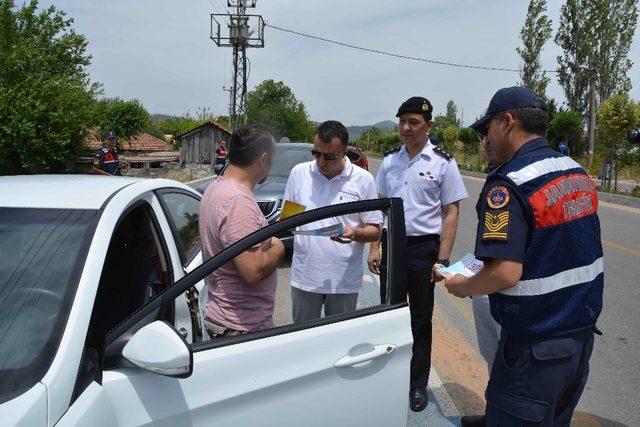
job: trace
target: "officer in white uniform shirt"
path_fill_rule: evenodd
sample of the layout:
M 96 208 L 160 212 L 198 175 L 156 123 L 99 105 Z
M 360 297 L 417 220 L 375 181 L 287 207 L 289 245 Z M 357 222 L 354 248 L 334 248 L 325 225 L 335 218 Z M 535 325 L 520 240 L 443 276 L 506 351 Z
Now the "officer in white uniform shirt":
M 428 405 L 427 386 L 431 360 L 432 318 L 434 299 L 434 278 L 433 267 L 436 262 L 448 266 L 458 224 L 459 201 L 468 196 L 455 160 L 441 149 L 429 142 L 428 135 L 432 126 L 432 105 L 426 98 L 412 97 L 401 105 L 396 115 L 399 119 L 399 133 L 404 145 L 386 153 L 376 177 L 376 186 L 380 197 L 399 197 L 403 199 L 407 240 L 407 257 L 406 261 L 412 330 L 414 341 L 410 375 L 410 408 L 415 411 L 422 411 Z M 371 271 L 380 275 L 382 301 L 386 301 L 386 239 L 383 231 L 382 242 L 382 257 L 379 250 L 379 242 L 372 242 L 368 262 Z
M 291 292 L 293 321 L 297 323 L 319 318 L 323 307 L 326 317 L 355 311 L 359 291 L 362 285 L 364 248 L 364 242 L 379 241 L 383 219 L 381 211 L 371 211 L 330 218 L 305 225 L 300 229 L 315 229 L 340 223 L 344 224 L 344 232 L 339 240 L 313 236 L 295 235 L 291 271 Z M 318 126 L 314 136 L 313 161 L 296 165 L 290 173 L 283 198 L 303 205 L 309 210 L 330 205 L 378 198 L 373 176 L 367 171 L 352 164 L 346 156 L 349 131 L 338 121 L 326 121 Z

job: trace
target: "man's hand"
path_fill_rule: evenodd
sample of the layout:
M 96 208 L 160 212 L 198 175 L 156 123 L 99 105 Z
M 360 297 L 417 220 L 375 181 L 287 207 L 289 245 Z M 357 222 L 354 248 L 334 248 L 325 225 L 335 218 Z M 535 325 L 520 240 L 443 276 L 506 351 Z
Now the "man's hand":
M 348 226 L 345 225 L 344 228 L 343 233 L 338 237 L 342 237 L 343 239 L 356 240 L 357 231 L 355 228 Z
M 469 279 L 462 275 L 455 275 L 454 277 L 445 280 L 444 284 L 448 291 L 450 293 L 455 296 L 463 298 L 469 295 L 466 292 L 466 286 Z
M 370 252 L 368 258 L 368 264 L 369 270 L 373 273 L 377 275 L 380 275 L 380 264 L 381 256 L 378 250 L 370 250 Z
M 431 277 L 432 282 L 436 282 L 436 283 L 441 281 L 444 280 L 444 277 L 439 274 L 436 270 L 441 267 L 443 266 L 437 262 L 432 268 Z

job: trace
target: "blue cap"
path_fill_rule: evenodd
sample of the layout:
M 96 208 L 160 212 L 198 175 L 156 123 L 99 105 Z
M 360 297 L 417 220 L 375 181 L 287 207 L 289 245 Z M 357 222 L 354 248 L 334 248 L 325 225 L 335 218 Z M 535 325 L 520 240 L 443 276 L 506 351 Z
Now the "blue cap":
M 107 139 L 115 139 L 116 137 L 116 133 L 113 131 L 107 131 L 108 132 L 105 132 L 104 137 L 105 141 Z
M 486 111 L 485 115 L 471 125 L 470 127 L 480 133 L 486 134 L 486 124 L 496 113 L 513 109 L 531 107 L 547 110 L 547 105 L 543 98 L 538 95 L 530 89 L 525 87 L 514 86 L 498 90 L 492 98 Z

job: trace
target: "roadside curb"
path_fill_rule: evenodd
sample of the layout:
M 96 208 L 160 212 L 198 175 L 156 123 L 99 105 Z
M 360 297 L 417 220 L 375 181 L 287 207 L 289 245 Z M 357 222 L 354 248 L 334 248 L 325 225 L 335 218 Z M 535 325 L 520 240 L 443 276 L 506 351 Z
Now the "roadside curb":
M 211 179 L 216 177 L 216 175 L 213 175 L 190 181 L 184 183 L 184 184 L 189 185 L 201 182 L 206 180 Z
M 636 208 L 640 208 L 640 198 L 637 198 L 614 194 L 603 192 L 598 191 L 598 197 L 599 201 L 630 207 Z M 479 178 L 486 178 L 487 174 L 476 172 L 461 170 L 459 172 L 463 175 Z

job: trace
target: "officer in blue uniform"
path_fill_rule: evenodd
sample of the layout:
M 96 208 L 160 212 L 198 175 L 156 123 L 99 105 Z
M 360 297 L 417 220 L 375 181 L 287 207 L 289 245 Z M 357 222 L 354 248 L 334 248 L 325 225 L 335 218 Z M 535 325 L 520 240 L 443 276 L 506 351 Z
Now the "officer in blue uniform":
M 598 316 L 601 312 L 604 277 L 597 194 L 594 184 L 583 168 L 573 160 L 553 150 L 544 138 L 548 120 L 545 101 L 530 90 L 519 86 L 499 90 L 491 100 L 486 114 L 471 126 L 486 137 L 500 165 L 487 176 L 477 209 L 479 219 L 475 255 L 485 261 L 484 269 L 470 279 L 457 275 L 444 283 L 449 292 L 460 297 L 489 294 L 492 317 L 501 325 L 502 331 L 486 392 L 486 419 L 462 418 L 463 425 L 514 426 L 568 426 L 586 383 Z
M 113 175 L 120 176 L 121 174 L 116 146 L 116 135 L 114 131 L 109 131 L 104 134 L 104 142 L 102 147 L 97 150 L 93 164 L 93 169 L 95 173 L 106 175 Z
M 404 145 L 386 153 L 376 177 L 377 193 L 382 197 L 402 197 L 404 206 L 407 241 L 407 257 L 404 261 L 407 269 L 412 331 L 414 341 L 410 373 L 410 406 L 413 411 L 422 411 L 428 404 L 427 386 L 431 361 L 432 321 L 434 298 L 433 266 L 436 261 L 447 266 L 457 231 L 459 201 L 467 197 L 467 192 L 454 159 L 440 148 L 432 144 L 428 137 L 432 124 L 432 105 L 426 98 L 412 97 L 401 105 L 396 115 L 399 119 L 399 133 Z M 379 242 L 372 243 L 368 260 L 370 271 L 380 275 L 380 291 L 382 303 L 386 301 L 386 233 L 382 233 L 382 257 L 379 250 Z

